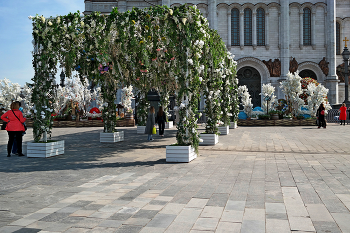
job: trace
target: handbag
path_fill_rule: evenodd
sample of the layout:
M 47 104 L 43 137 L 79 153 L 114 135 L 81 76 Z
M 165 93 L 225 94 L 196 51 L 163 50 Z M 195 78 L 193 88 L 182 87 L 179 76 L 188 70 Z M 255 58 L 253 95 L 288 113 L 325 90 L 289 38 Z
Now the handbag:
M 157 132 L 156 131 L 156 127 L 154 126 L 152 130 L 152 134 L 156 134 Z
M 1 130 L 5 130 L 8 122 L 3 121 L 3 123 L 1 127 Z
M 27 127 L 26 127 L 25 123 L 20 122 L 23 124 L 25 131 L 27 131 Z M 16 118 L 20 121 L 20 120 L 16 115 L 13 110 L 12 111 Z

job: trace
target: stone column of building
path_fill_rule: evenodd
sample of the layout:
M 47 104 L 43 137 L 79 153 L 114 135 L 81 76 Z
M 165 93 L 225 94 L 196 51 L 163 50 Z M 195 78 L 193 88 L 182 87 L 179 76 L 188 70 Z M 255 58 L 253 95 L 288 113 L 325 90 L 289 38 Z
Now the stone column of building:
M 327 3 L 327 24 L 326 31 L 328 36 L 327 45 L 327 60 L 329 63 L 329 72 L 325 83 L 327 88 L 329 89 L 328 98 L 330 104 L 337 104 L 338 102 L 338 84 L 339 80 L 337 79 L 336 72 L 336 35 L 335 31 L 336 23 L 336 16 L 335 12 L 336 8 L 336 1 L 334 0 L 328 0 Z
M 257 46 L 257 40 L 256 25 L 256 16 L 257 14 L 255 10 L 253 12 L 252 22 L 252 26 L 253 30 L 252 35 L 253 39 L 252 37 L 253 47 L 255 50 Z
M 162 0 L 162 5 L 165 5 L 170 8 L 170 3 L 171 5 L 170 0 Z
M 118 10 L 121 12 L 126 12 L 127 10 L 127 2 L 124 0 L 120 0 L 122 1 L 118 1 Z
M 266 41 L 265 42 L 266 48 L 268 51 L 270 46 L 269 45 L 269 13 L 270 12 L 266 11 L 265 16 L 265 30 L 266 28 L 265 32 L 266 36 L 265 34 Z
M 239 27 L 240 33 L 240 49 L 243 50 L 244 48 L 244 13 L 245 12 L 241 11 L 240 14 L 239 18 L 240 17 L 239 21 L 240 19 L 239 23 L 240 21 L 240 29 Z
M 290 36 L 289 19 L 290 21 L 289 12 L 289 0 L 280 0 L 280 4 L 281 6 L 280 10 L 281 14 L 280 21 L 281 19 L 280 26 L 280 32 L 279 32 L 281 44 L 280 51 L 281 69 L 281 73 L 280 80 L 278 81 L 282 81 L 286 79 L 286 76 L 289 71 L 289 65 L 290 59 L 289 52 Z M 282 89 L 278 88 L 278 98 L 284 98 L 284 93 L 280 90 Z
M 231 10 L 229 9 L 227 14 L 228 26 L 228 31 L 227 29 L 228 33 L 228 37 L 227 46 L 229 49 L 231 46 Z
M 208 19 L 210 28 L 215 29 L 217 29 L 217 4 L 216 0 L 208 0 L 208 12 L 209 10 Z
M 303 39 L 303 12 L 304 11 L 300 10 L 299 15 L 299 41 L 300 39 L 299 45 L 300 49 L 303 49 L 303 42 L 304 44 Z
M 315 11 L 317 10 L 313 9 L 312 10 L 312 15 L 311 13 L 312 18 L 311 23 L 311 27 L 312 33 L 311 31 L 312 48 L 315 49 L 316 49 L 316 29 L 315 31 L 316 25 L 316 13 Z

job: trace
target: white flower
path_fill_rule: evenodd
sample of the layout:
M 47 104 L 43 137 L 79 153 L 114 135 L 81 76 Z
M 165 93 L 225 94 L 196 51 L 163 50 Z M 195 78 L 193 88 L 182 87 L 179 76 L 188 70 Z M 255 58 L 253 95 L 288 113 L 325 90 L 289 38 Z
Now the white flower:
M 84 27 L 84 21 L 81 21 L 80 25 L 81 23 L 81 27 Z
M 202 82 L 203 80 L 203 78 L 201 77 L 199 77 L 199 81 Z
M 41 126 L 41 129 L 45 129 L 45 126 Z
M 169 9 L 169 14 L 172 15 L 173 15 L 173 10 L 171 9 Z
M 41 119 L 45 119 L 45 115 L 40 116 L 43 118 Z
M 45 22 L 45 17 L 43 16 L 41 16 L 41 19 L 44 24 Z
M 61 22 L 60 17 L 57 17 L 57 23 L 59 24 Z
M 37 113 L 37 111 L 38 110 L 34 109 L 34 113 Z
M 33 16 L 32 17 L 31 15 L 27 17 L 31 20 L 33 19 Z
M 199 142 L 203 142 L 203 139 L 199 138 Z
M 187 60 L 190 65 L 193 65 L 193 60 L 191 59 L 189 59 Z
M 43 111 L 41 111 L 41 115 L 45 115 L 45 112 Z
M 183 108 L 185 108 L 185 104 L 183 103 L 180 104 L 180 109 Z
M 49 21 L 48 24 L 50 26 L 52 26 L 53 25 L 51 21 Z
M 185 25 L 185 24 L 187 20 L 187 18 L 183 18 L 181 19 L 184 25 Z

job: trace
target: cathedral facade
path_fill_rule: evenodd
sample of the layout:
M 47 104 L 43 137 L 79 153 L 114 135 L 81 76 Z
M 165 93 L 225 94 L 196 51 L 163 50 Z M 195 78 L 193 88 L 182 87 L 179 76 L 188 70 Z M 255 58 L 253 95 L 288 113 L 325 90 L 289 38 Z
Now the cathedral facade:
M 248 1 L 238 0 L 233 1 L 203 0 L 184 1 L 180 0 L 150 0 L 146 1 L 138 0 L 85 0 L 85 15 L 95 10 L 107 15 L 115 6 L 122 12 L 130 10 L 134 7 L 143 8 L 155 5 L 165 5 L 171 7 L 183 4 L 196 5 L 203 15 L 208 18 L 209 26 L 217 30 L 231 53 L 235 55 L 237 63 L 237 74 L 239 81 L 239 85 L 247 85 L 255 106 L 261 106 L 261 85 L 271 83 L 276 89 L 277 98 L 285 98 L 278 85 L 285 79 L 288 71 L 294 72 L 298 70 L 301 77 L 311 77 L 326 86 L 329 90 L 328 98 L 331 105 L 344 102 L 344 64 L 341 54 L 345 45 L 344 38 L 350 38 L 350 0 L 252 0 Z

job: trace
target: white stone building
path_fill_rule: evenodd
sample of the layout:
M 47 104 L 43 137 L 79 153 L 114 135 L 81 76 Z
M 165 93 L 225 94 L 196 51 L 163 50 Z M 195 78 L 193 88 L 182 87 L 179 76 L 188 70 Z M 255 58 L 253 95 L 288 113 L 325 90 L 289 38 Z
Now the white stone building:
M 339 72 L 339 79 L 336 71 L 343 62 L 341 54 L 344 47 L 344 37 L 350 38 L 350 0 L 252 0 L 248 1 L 238 0 L 234 1 L 224 0 L 195 0 L 191 1 L 175 0 L 163 0 L 159 1 L 153 0 L 144 1 L 140 0 L 85 0 L 85 15 L 93 11 L 98 11 L 107 14 L 116 6 L 121 11 L 131 10 L 133 6 L 142 8 L 154 5 L 166 5 L 171 7 L 187 3 L 196 6 L 208 20 L 211 27 L 217 30 L 230 51 L 234 54 L 238 63 L 237 74 L 241 85 L 247 85 L 253 99 L 254 106 L 261 106 L 261 84 L 271 83 L 276 88 L 278 98 L 285 98 L 279 87 L 279 82 L 285 78 L 289 70 L 299 70 L 302 77 L 312 77 L 330 89 L 328 97 L 331 104 L 341 103 L 344 99 L 344 80 Z

